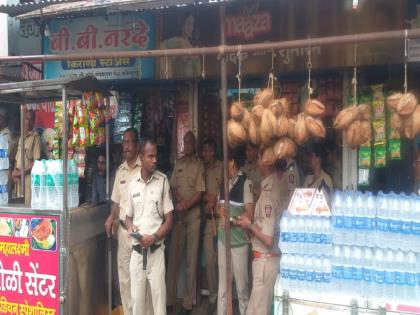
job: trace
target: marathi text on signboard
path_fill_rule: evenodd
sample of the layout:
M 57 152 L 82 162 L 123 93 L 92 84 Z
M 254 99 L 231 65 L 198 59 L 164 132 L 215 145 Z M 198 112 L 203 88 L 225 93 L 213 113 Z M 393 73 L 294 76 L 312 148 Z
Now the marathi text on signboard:
M 59 314 L 59 280 L 58 276 L 59 266 L 58 239 L 58 216 L 38 216 L 15 214 L 0 214 L 0 314 L 46 314 L 50 315 Z

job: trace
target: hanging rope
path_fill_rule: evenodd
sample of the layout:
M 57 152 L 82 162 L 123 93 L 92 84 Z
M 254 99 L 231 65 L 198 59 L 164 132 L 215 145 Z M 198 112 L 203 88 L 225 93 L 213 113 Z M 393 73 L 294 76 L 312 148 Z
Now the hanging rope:
M 241 79 L 242 75 L 241 70 L 242 61 L 241 50 L 242 49 L 241 45 L 238 45 L 238 51 L 237 55 L 238 61 L 238 73 L 236 76 L 236 77 L 238 81 L 238 101 L 241 102 Z
M 311 56 L 311 41 L 309 37 L 308 44 L 308 60 L 307 64 L 308 74 L 308 81 L 307 85 L 308 91 L 308 97 L 310 100 L 312 93 L 313 95 L 313 90 L 311 86 L 311 71 L 312 67 Z
M 272 91 L 274 91 L 274 81 L 277 80 L 277 79 L 274 74 L 274 60 L 276 56 L 276 55 L 273 48 L 272 50 L 271 63 L 271 67 L 269 75 L 268 84 L 268 88 L 271 88 Z
M 405 28 L 404 46 L 404 92 L 407 93 L 408 89 L 407 71 L 408 57 L 408 30 L 406 29 Z
M 203 50 L 202 59 L 202 79 L 205 79 L 206 75 L 205 66 L 205 61 L 204 48 L 201 50 Z
M 166 50 L 165 51 L 165 77 L 167 81 L 169 78 L 168 62 L 168 54 Z
M 353 104 L 356 105 L 357 103 L 357 44 L 354 44 L 354 59 L 353 76 L 352 80 L 353 92 Z

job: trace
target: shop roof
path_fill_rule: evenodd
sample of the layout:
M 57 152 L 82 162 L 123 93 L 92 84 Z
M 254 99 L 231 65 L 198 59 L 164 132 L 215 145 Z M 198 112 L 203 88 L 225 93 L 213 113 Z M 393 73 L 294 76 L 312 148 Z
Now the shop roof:
M 79 1 L 75 1 L 68 3 L 53 4 L 42 8 L 34 9 L 33 11 L 22 14 L 16 17 L 20 19 L 37 18 L 43 16 L 53 16 L 72 13 L 77 13 L 101 10 L 108 12 L 110 12 L 144 10 L 159 9 L 165 9 L 173 7 L 182 7 L 192 5 L 214 4 L 234 1 L 236 0 L 83 0 Z
M 0 103 L 15 104 L 23 104 L 38 103 L 46 101 L 61 100 L 62 98 L 62 88 L 66 87 L 67 94 L 69 99 L 74 98 L 80 98 L 82 92 L 87 91 L 98 91 L 102 92 L 104 96 L 110 96 L 108 89 L 93 76 L 87 76 L 76 79 L 65 79 L 43 80 L 28 81 L 7 83 L 0 84 Z
M 72 2 L 76 0 L 39 0 L 37 1 L 30 1 L 21 3 L 13 4 L 0 5 L 0 13 L 4 13 L 9 15 L 9 16 L 13 17 L 37 10 L 42 11 L 40 10 L 44 8 L 53 4 L 62 3 Z

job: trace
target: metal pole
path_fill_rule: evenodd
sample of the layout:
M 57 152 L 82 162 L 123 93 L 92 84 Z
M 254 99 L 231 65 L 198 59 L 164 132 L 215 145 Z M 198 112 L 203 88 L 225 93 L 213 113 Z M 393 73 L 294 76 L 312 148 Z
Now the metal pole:
M 112 311 L 112 239 L 106 239 L 107 247 L 107 256 L 108 290 L 108 314 L 111 315 Z M 110 145 L 110 137 L 109 119 L 106 123 L 106 199 L 109 204 L 110 190 Z M 110 107 L 110 100 L 108 96 L 105 101 L 106 103 L 106 109 L 109 113 Z
M 135 58 L 185 56 L 220 55 L 231 53 L 236 53 L 238 49 L 236 45 L 220 45 L 220 46 L 189 48 L 151 50 L 126 51 L 98 52 L 45 55 L 7 56 L 0 57 L 0 62 L 7 62 L 18 61 L 22 62 L 35 61 L 55 61 L 106 58 Z M 405 38 L 405 30 L 394 30 L 396 31 L 376 32 L 348 35 L 334 36 L 315 38 L 311 38 L 311 45 L 316 46 L 322 46 L 360 43 L 376 41 L 383 41 L 396 40 Z M 301 48 L 307 47 L 308 43 L 308 38 L 303 39 L 275 42 L 258 43 L 242 45 L 241 52 L 265 51 L 270 51 L 274 49 Z M 411 39 L 420 37 L 420 29 L 409 29 L 407 32 L 407 38 Z
M 25 148 L 24 144 L 26 135 L 25 134 L 24 120 L 25 118 L 25 108 L 23 104 L 21 106 L 21 111 L 20 124 L 21 132 L 20 143 L 21 151 L 20 153 L 21 165 L 16 167 L 20 167 L 21 173 L 21 197 L 25 198 L 25 179 L 26 181 L 25 174 Z
M 224 241 L 226 253 L 225 257 L 226 275 L 226 315 L 233 315 L 232 300 L 232 269 L 230 223 L 229 198 L 229 188 L 228 165 L 228 155 L 227 132 L 227 77 L 226 58 L 225 54 L 221 54 L 221 59 L 220 63 L 221 69 L 221 88 L 220 92 L 222 120 L 223 140 L 223 161 L 224 183 L 225 215 L 225 239 Z M 225 6 L 221 6 L 220 11 L 221 44 L 225 45 L 225 29 L 224 25 L 225 17 Z
M 107 121 L 106 124 L 106 200 L 109 200 L 110 192 L 110 178 L 109 174 L 110 170 L 110 142 L 110 130 L 109 121 Z M 110 109 L 110 100 L 108 96 L 106 99 L 106 110 L 109 111 Z

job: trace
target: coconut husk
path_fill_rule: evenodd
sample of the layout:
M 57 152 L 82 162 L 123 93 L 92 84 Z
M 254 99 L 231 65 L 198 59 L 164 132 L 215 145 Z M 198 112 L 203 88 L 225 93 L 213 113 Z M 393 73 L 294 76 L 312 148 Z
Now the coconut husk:
M 361 128 L 360 127 L 361 123 L 360 120 L 354 120 L 348 127 L 345 131 L 346 138 L 348 146 L 353 149 L 357 147 L 361 142 L 360 141 L 360 132 Z
M 334 128 L 339 130 L 348 128 L 350 124 L 359 118 L 360 113 L 356 106 L 350 106 L 340 111 L 336 117 L 333 126 Z
M 239 122 L 242 120 L 243 113 L 244 109 L 242 102 L 235 102 L 231 104 L 230 112 L 231 118 Z
M 313 118 L 312 116 L 306 116 L 305 119 L 305 124 L 306 128 L 310 135 L 317 138 L 324 138 L 326 135 L 326 131 L 324 126 L 322 120 L 317 118 Z
M 277 159 L 281 159 L 285 157 L 286 152 L 287 148 L 286 149 L 286 144 L 283 138 L 280 138 L 274 143 L 273 148 L 275 154 L 277 158 Z
M 261 143 L 264 145 L 268 146 L 276 136 L 277 122 L 277 120 L 273 113 L 268 109 L 264 109 L 261 120 L 260 131 Z
M 325 106 L 320 102 L 314 99 L 310 99 L 305 103 L 304 110 L 305 114 L 315 117 L 319 117 L 323 115 L 325 112 Z
M 266 108 L 268 107 L 271 102 L 274 98 L 274 93 L 272 89 L 268 88 L 260 91 L 255 95 L 254 100 L 254 105 L 260 105 Z
M 277 100 L 279 101 L 282 111 L 282 115 L 285 115 L 287 118 L 289 114 L 289 103 L 287 99 L 288 98 L 283 97 Z
M 360 137 L 358 145 L 363 144 L 367 142 L 371 139 L 371 130 L 370 121 L 366 120 L 362 120 L 360 124 Z
M 255 145 L 259 145 L 260 143 L 260 139 L 259 130 L 254 120 L 251 120 L 251 121 L 247 130 L 248 134 L 248 137 L 251 143 Z
M 290 118 L 288 122 L 288 134 L 287 134 L 289 138 L 290 138 L 294 141 L 296 141 L 296 122 L 297 122 L 296 118 Z
M 397 106 L 397 110 L 398 114 L 404 117 L 406 117 L 412 114 L 415 109 L 417 104 L 417 100 L 413 93 L 405 93 L 400 99 Z
M 242 125 L 238 122 L 232 119 L 229 119 L 227 125 L 227 138 L 228 142 L 231 147 L 236 147 L 240 145 L 245 143 L 247 139 L 247 135 L 245 130 Z
M 414 139 L 417 134 L 419 133 L 420 129 L 420 106 L 418 105 L 417 105 L 414 110 L 412 114 L 406 119 L 405 124 L 405 136 L 409 139 Z
M 391 127 L 395 130 L 400 134 L 404 134 L 405 124 L 404 120 L 397 112 L 393 112 L 391 116 Z
M 296 143 L 300 145 L 304 143 L 308 140 L 308 136 L 309 136 L 308 132 L 306 128 L 305 119 L 305 115 L 302 113 L 301 113 L 297 116 L 297 120 L 295 128 L 295 134 L 296 138 L 295 139 Z
M 389 108 L 395 111 L 397 110 L 398 104 L 400 100 L 403 95 L 402 93 L 393 93 L 393 94 L 387 97 L 386 99 L 386 103 Z
M 283 112 L 283 110 L 281 106 L 280 100 L 273 100 L 269 105 L 268 107 L 276 117 L 279 117 Z
M 277 157 L 274 151 L 273 146 L 269 146 L 265 148 L 262 154 L 262 156 L 261 161 L 264 166 L 271 166 L 275 164 L 277 160 Z
M 283 137 L 282 139 L 283 139 L 285 146 L 285 152 L 284 157 L 287 158 L 292 158 L 296 156 L 297 152 L 297 147 L 294 141 L 287 137 Z
M 253 118 L 250 112 L 246 109 L 244 109 L 242 114 L 242 118 L 241 123 L 245 129 L 245 130 L 248 129 L 251 122 L 252 120 L 253 122 Z
M 289 124 L 289 120 L 286 116 L 282 115 L 277 118 L 277 122 L 276 133 L 277 137 L 280 137 L 285 136 L 288 134 Z
M 252 113 L 255 120 L 258 126 L 261 122 L 262 114 L 264 110 L 264 107 L 261 105 L 256 105 L 252 108 L 251 113 Z
M 357 107 L 360 117 L 363 120 L 370 120 L 371 113 L 370 112 L 370 105 L 368 104 L 358 104 Z

